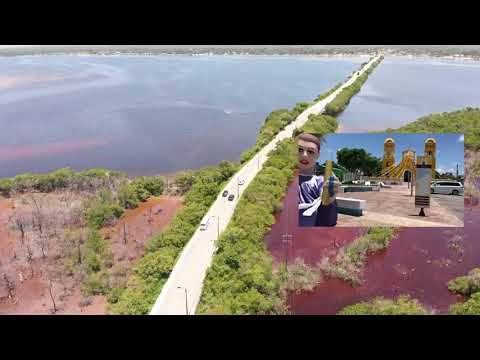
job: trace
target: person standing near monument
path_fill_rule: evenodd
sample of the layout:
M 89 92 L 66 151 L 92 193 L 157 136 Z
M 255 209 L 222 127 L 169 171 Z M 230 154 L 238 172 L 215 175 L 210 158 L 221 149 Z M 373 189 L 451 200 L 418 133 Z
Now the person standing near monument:
M 328 204 L 322 204 L 322 193 L 325 185 L 325 180 L 323 176 L 315 175 L 315 166 L 316 162 L 320 156 L 321 140 L 313 134 L 303 133 L 298 138 L 298 156 L 299 162 L 298 166 L 299 172 L 299 226 L 335 226 L 337 222 L 338 212 L 337 210 L 336 197 L 340 187 L 340 183 L 337 177 L 333 174 L 333 181 L 330 187 Z

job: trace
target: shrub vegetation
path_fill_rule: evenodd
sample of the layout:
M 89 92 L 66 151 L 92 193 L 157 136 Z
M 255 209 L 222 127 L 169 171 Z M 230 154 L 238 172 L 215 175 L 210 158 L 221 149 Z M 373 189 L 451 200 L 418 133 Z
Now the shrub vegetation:
M 109 311 L 118 314 L 147 314 L 153 305 L 174 266 L 181 251 L 193 234 L 211 205 L 214 201 L 225 184 L 238 169 L 239 165 L 233 162 L 221 161 L 217 167 L 209 166 L 194 172 L 188 172 L 181 174 L 179 183 L 184 186 L 183 190 L 187 190 L 185 194 L 184 207 L 180 210 L 164 232 L 151 238 L 146 247 L 146 253 L 136 264 L 133 274 L 124 287 L 115 289 L 115 296 L 109 297 Z
M 465 133 L 465 147 L 474 150 L 480 150 L 480 108 L 475 108 L 467 107 L 467 108 L 452 112 L 447 112 L 428 115 L 397 129 L 387 129 L 386 132 L 405 133 Z
M 395 300 L 385 299 L 381 297 L 376 298 L 368 302 L 363 302 L 348 306 L 341 310 L 337 315 L 427 315 L 428 313 L 418 301 L 407 296 L 400 296 Z
M 263 240 L 264 236 L 274 222 L 274 213 L 282 208 L 281 202 L 288 184 L 292 179 L 297 157 L 294 139 L 287 139 L 278 144 L 277 148 L 270 154 L 262 169 L 245 191 L 226 230 L 222 234 L 217 244 L 218 248 L 204 283 L 202 296 L 197 311 L 202 314 L 279 314 L 287 311 L 282 294 L 286 286 L 282 279 L 281 272 L 273 274 L 273 260 L 266 248 Z M 226 162 L 221 162 L 218 167 L 208 167 L 195 172 L 187 171 L 179 175 L 175 181 L 175 185 L 180 193 L 185 194 L 185 206 L 176 216 L 165 232 L 152 238 L 147 245 L 146 255 L 138 261 L 133 275 L 129 279 L 126 287 L 115 290 L 115 296 L 111 296 L 109 311 L 119 314 L 145 314 L 149 312 L 171 271 L 179 254 L 191 237 L 206 212 L 226 182 L 238 170 L 239 165 Z M 247 162 L 311 104 L 299 102 L 292 110 L 282 109 L 271 112 L 260 130 L 254 146 L 242 154 L 241 163 Z M 311 116 L 305 127 L 319 134 L 336 131 L 337 125 L 335 118 L 327 116 Z M 335 90 L 331 90 L 317 98 L 324 98 Z
M 359 92 L 361 88 L 375 68 L 379 64 L 383 58 L 381 58 L 374 63 L 360 76 L 357 79 L 354 83 L 342 89 L 342 91 L 326 106 L 325 111 L 326 114 L 334 116 L 337 115 L 343 111 L 349 103 L 353 96 Z
M 449 291 L 450 290 L 463 295 L 467 297 L 466 302 L 454 304 L 450 307 L 450 314 L 457 315 L 480 315 L 480 268 L 475 268 L 469 272 L 467 276 L 462 276 L 452 280 L 448 284 Z
M 395 232 L 395 228 L 381 227 L 376 228 L 369 228 L 366 234 L 356 239 L 344 249 L 341 250 L 334 262 L 326 262 L 321 266 L 322 270 L 327 276 L 340 278 L 348 282 L 352 285 L 357 285 L 361 284 L 362 280 L 360 276 L 366 260 L 367 255 L 385 249 L 394 236 Z
M 480 292 L 480 268 L 475 268 L 469 272 L 467 276 L 462 276 L 452 280 L 448 284 L 448 290 L 461 294 L 465 296 L 469 296 L 476 292 Z
M 450 314 L 455 315 L 480 315 L 480 292 L 476 292 L 466 301 L 462 303 L 454 304 L 450 307 Z

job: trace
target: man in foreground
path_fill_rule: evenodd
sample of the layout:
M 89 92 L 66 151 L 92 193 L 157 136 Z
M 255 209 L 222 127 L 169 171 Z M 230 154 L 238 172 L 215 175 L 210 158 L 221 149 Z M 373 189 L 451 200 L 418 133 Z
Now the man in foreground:
M 325 180 L 323 176 L 315 175 L 315 166 L 316 162 L 320 156 L 321 140 L 313 134 L 303 133 L 298 137 L 299 179 L 299 226 L 336 226 L 338 214 L 336 200 L 336 195 L 340 188 L 340 183 L 333 173 L 331 178 Z M 328 192 L 328 196 L 324 196 L 324 200 L 322 203 L 322 195 L 324 191 Z

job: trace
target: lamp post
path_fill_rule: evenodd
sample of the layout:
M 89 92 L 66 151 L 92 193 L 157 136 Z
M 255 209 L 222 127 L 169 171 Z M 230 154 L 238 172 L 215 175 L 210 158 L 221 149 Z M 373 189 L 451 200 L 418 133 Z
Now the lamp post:
M 288 246 L 291 241 L 292 243 L 292 235 L 287 233 L 282 235 L 282 241 L 284 245 L 285 249 L 285 269 L 287 273 L 287 283 L 288 281 L 289 274 L 288 269 Z M 287 289 L 287 303 L 290 302 L 292 303 L 292 309 L 293 307 L 293 298 L 292 296 L 291 298 Z M 293 312 L 291 308 L 290 313 L 292 313 Z
M 291 234 L 283 234 L 282 237 L 282 241 L 284 245 L 285 249 L 285 265 L 287 273 L 288 273 L 288 244 L 291 242 L 292 236 Z
M 189 315 L 188 304 L 188 293 L 187 289 L 180 286 L 177 286 L 177 289 L 184 289 L 185 293 L 185 303 L 186 311 L 186 315 Z
M 219 231 L 220 225 L 220 218 L 221 217 L 217 216 L 217 241 L 219 238 L 220 229 Z

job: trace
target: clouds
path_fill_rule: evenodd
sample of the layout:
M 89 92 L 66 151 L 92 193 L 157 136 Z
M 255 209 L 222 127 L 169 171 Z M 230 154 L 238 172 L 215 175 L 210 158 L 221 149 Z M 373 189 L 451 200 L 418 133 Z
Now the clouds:
M 464 134 L 463 134 L 459 136 L 458 141 L 458 142 L 463 143 L 464 143 Z
M 450 173 L 454 174 L 456 171 L 456 170 L 452 168 L 448 168 L 438 167 L 436 170 L 437 172 L 441 174 Z

